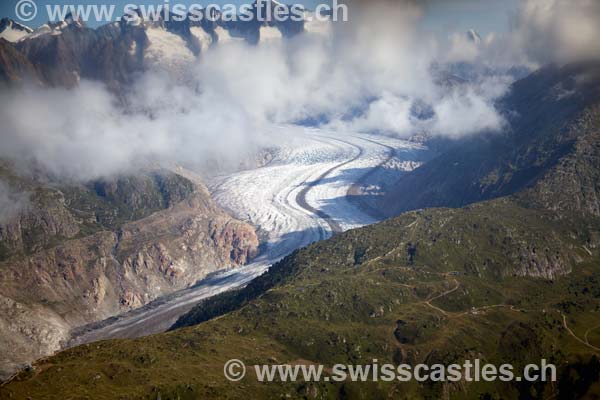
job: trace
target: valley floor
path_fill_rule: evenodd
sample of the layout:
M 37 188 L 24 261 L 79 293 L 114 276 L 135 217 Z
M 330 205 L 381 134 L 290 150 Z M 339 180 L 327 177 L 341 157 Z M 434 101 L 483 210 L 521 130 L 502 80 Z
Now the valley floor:
M 319 240 L 327 239 L 333 234 L 377 222 L 380 218 L 367 199 L 376 195 L 381 186 L 398 178 L 401 173 L 415 168 L 426 150 L 418 144 L 386 137 L 357 134 L 339 134 L 318 130 L 295 127 L 277 127 L 294 139 L 278 149 L 272 161 L 263 167 L 214 178 L 210 183 L 210 188 L 216 201 L 238 218 L 257 226 L 263 239 L 263 251 L 253 262 L 245 267 L 214 274 L 193 287 L 159 299 L 140 309 L 85 327 L 74 333 L 70 346 L 106 339 L 138 337 L 165 331 L 181 316 L 201 300 L 244 285 L 267 270 L 272 264 L 297 249 Z M 297 131 L 290 135 L 289 130 Z

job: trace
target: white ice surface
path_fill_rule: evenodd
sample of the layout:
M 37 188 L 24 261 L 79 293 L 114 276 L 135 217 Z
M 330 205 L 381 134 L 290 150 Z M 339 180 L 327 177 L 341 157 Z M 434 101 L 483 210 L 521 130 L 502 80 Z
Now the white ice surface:
M 304 27 L 306 32 L 322 36 L 328 36 L 332 34 L 333 28 L 333 23 L 327 19 L 320 19 L 316 17 L 314 13 L 309 12 L 305 12 L 305 25 Z
M 398 169 L 407 169 L 406 165 L 400 163 L 398 159 L 390 158 L 394 149 L 418 149 L 418 145 L 402 140 L 362 134 L 346 134 L 294 127 L 280 127 L 285 130 L 296 130 L 293 141 L 286 147 L 282 147 L 268 166 L 215 179 L 210 185 L 215 200 L 238 217 L 258 227 L 269 239 L 269 243 L 279 243 L 291 234 L 305 232 L 305 240 L 295 242 L 297 248 L 315 241 L 327 238 L 331 233 L 326 223 L 297 204 L 295 198 L 305 183 L 313 181 L 325 172 L 341 164 L 307 194 L 307 201 L 313 208 L 326 212 L 345 230 L 351 229 L 377 222 L 374 218 L 358 209 L 347 200 L 346 195 L 351 185 L 357 182 L 370 170 L 386 161 Z M 355 161 L 345 163 L 360 155 Z

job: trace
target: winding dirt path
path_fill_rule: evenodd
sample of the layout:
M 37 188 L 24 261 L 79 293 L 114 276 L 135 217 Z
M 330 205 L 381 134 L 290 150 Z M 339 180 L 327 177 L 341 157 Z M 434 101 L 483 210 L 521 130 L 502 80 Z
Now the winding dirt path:
M 598 352 L 600 352 L 600 348 L 597 347 L 592 345 L 587 340 L 584 340 L 578 337 L 569 327 L 567 323 L 566 317 L 561 311 L 560 315 L 561 314 L 563 321 L 563 325 L 566 331 L 576 340 L 586 346 Z M 587 338 L 587 334 L 586 332 L 586 336 Z

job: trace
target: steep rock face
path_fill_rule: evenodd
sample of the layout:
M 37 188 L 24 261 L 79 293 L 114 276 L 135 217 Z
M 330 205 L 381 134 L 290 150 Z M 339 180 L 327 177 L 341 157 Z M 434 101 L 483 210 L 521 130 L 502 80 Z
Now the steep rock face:
M 19 254 L 30 253 L 50 245 L 61 239 L 75 237 L 80 231 L 80 227 L 78 222 L 73 215 L 69 213 L 61 203 L 62 196 L 58 195 L 48 199 L 43 208 L 35 208 L 30 211 L 0 225 L 0 261 L 10 255 Z
M 133 176 L 121 176 L 109 181 L 100 180 L 84 184 L 41 183 L 32 177 L 16 176 L 8 164 L 0 164 L 0 179 L 9 183 L 14 190 L 22 193 L 27 199 L 26 209 L 0 223 L 0 262 L 13 255 L 26 255 L 55 245 L 66 239 L 87 235 L 102 230 L 115 230 L 126 222 L 143 218 L 154 212 L 167 208 L 181 201 L 194 192 L 194 185 L 189 181 L 177 175 L 159 171 Z
M 13 44 L 2 38 L 0 38 L 0 79 L 4 82 L 12 82 L 19 81 L 27 77 L 34 80 L 35 83 L 40 83 L 38 72 L 31 62 L 27 58 L 27 56 L 18 50 Z
M 571 153 L 560 159 L 555 168 L 551 170 L 538 182 L 522 196 L 525 201 L 555 212 L 560 215 L 567 213 L 580 213 L 584 215 L 596 217 L 600 216 L 600 171 L 594 167 L 600 165 L 600 105 L 587 110 L 584 114 L 570 130 L 578 133 Z
M 277 30 L 282 37 L 292 37 L 303 32 L 305 28 L 304 21 L 295 21 L 290 18 L 279 21 L 274 17 L 277 7 L 282 6 L 274 1 L 260 2 L 256 1 L 251 8 L 252 15 L 256 17 L 248 21 L 229 21 L 222 22 L 222 26 L 226 28 L 233 36 L 242 38 L 251 44 L 258 44 L 266 30 L 260 28 L 273 28 Z
M 131 82 L 135 72 L 143 70 L 143 50 L 149 43 L 143 28 L 114 24 L 110 24 L 96 30 L 91 29 L 79 24 L 70 24 L 61 28 L 59 34 L 43 34 L 30 39 L 25 39 L 13 44 L 4 44 L 10 51 L 26 61 L 21 69 L 31 65 L 36 65 L 33 77 L 42 84 L 71 87 L 78 83 L 80 78 L 96 79 L 105 82 L 111 87 L 117 87 Z M 0 71 L 11 71 L 11 81 L 32 78 L 24 75 L 16 68 L 9 65 L 20 64 L 7 57 L 0 65 Z
M 568 263 L 563 260 L 560 252 L 553 252 L 547 248 L 537 252 L 535 248 L 527 246 L 523 246 L 520 251 L 518 261 L 519 268 L 515 268 L 515 275 L 525 277 L 541 278 L 551 280 L 556 279 L 571 272 L 571 268 Z
M 31 208 L 2 227 L 2 243 L 11 253 L 0 262 L 0 342 L 7 351 L 2 355 L 3 375 L 10 373 L 17 366 L 57 350 L 73 328 L 109 317 L 141 306 L 160 296 L 191 285 L 208 274 L 224 267 L 239 267 L 256 256 L 258 240 L 253 228 L 228 216 L 213 203 L 206 188 L 171 174 L 162 173 L 157 176 L 120 178 L 116 181 L 89 184 L 92 189 L 79 187 L 63 187 L 58 202 L 33 203 Z M 35 237 L 24 234 L 32 225 L 39 229 Z M 139 218 L 128 222 L 124 215 Z

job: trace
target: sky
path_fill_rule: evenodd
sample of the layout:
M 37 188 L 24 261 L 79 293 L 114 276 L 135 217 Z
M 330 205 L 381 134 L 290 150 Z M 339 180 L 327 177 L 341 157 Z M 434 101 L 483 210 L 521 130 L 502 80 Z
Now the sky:
M 491 32 L 506 32 L 509 27 L 510 16 L 515 10 L 519 0 L 425 0 L 419 2 L 424 10 L 423 26 L 428 30 L 441 34 L 449 32 L 464 32 L 470 29 L 474 29 L 481 34 L 485 35 Z M 35 0 L 39 10 L 38 17 L 26 25 L 36 27 L 47 22 L 42 12 L 47 4 L 115 4 L 119 11 L 127 4 L 132 3 L 152 4 L 157 5 L 165 3 L 158 0 L 114 0 L 110 1 L 90 0 Z M 249 0 L 170 0 L 171 4 L 180 3 L 189 5 L 194 4 L 220 4 L 231 3 L 238 4 L 247 3 Z M 2 0 L 0 7 L 0 16 L 7 16 L 16 20 L 15 9 L 18 0 Z M 314 8 L 317 4 L 331 1 L 329 0 L 287 0 L 288 3 L 293 2 L 300 3 L 309 8 Z M 90 26 L 98 25 L 89 22 Z
M 80 5 L 90 4 L 94 5 L 97 4 L 116 5 L 116 10 L 122 10 L 127 4 L 144 4 L 157 6 L 169 2 L 172 4 L 184 4 L 188 6 L 195 4 L 205 5 L 212 4 L 216 4 L 220 5 L 227 4 L 241 4 L 250 3 L 254 0 L 109 0 L 107 1 L 97 0 L 34 0 L 39 9 L 38 17 L 31 22 L 27 23 L 28 26 L 35 27 L 45 23 L 47 18 L 43 18 L 41 10 L 45 9 L 46 5 L 65 4 L 71 4 Z M 19 0 L 2 0 L 0 6 L 0 16 L 13 18 L 19 22 L 15 14 L 15 7 Z M 278 0 L 285 3 L 297 3 L 302 4 L 308 8 L 314 8 L 317 4 L 330 2 L 327 0 L 299 0 L 295 1 L 287 0 Z M 89 23 L 90 27 L 98 24 Z
M 517 0 L 425 0 L 422 5 L 425 13 L 424 17 L 426 26 L 433 31 L 444 32 L 463 32 L 473 29 L 483 35 L 493 32 L 506 32 L 510 26 L 509 21 L 517 8 L 519 1 Z

